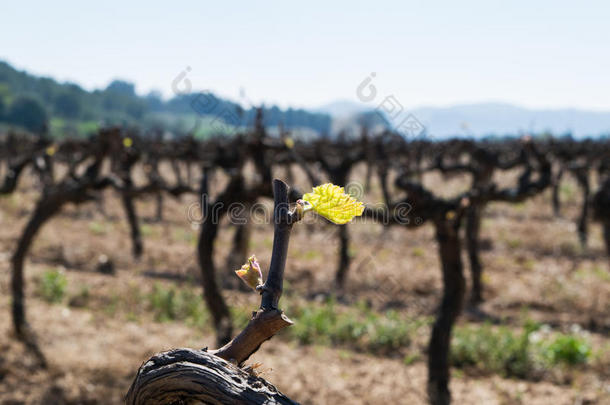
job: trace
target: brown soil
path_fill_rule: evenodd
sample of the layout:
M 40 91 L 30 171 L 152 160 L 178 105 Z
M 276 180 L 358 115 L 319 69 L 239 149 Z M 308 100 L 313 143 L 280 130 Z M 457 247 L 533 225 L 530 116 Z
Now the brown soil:
M 198 230 L 186 220 L 186 209 L 196 198 L 186 197 L 179 201 L 167 198 L 164 223 L 143 222 L 145 253 L 141 261 L 132 260 L 128 230 L 116 196 L 110 191 L 105 193 L 108 218 L 97 212 L 95 204 L 68 208 L 46 225 L 39 235 L 26 262 L 27 294 L 27 315 L 51 367 L 40 371 L 31 355 L 11 336 L 9 278 L 10 256 L 38 193 L 27 178 L 17 193 L 0 199 L 0 313 L 6 314 L 0 318 L 0 404 L 120 404 L 139 365 L 153 353 L 175 347 L 203 348 L 215 342 L 210 329 L 193 327 L 183 322 L 157 322 L 144 310 L 133 291 L 150 289 L 155 282 L 183 285 L 199 280 L 195 251 Z M 580 248 L 574 223 L 581 201 L 574 182 L 568 182 L 562 194 L 564 220 L 551 216 L 550 191 L 521 205 L 494 204 L 486 209 L 482 235 L 488 247 L 482 255 L 485 268 L 485 302 L 481 307 L 482 313 L 517 326 L 527 307 L 527 316 L 566 331 L 574 323 L 589 331 L 598 353 L 590 365 L 566 371 L 567 377 L 528 381 L 454 371 L 451 387 L 456 404 L 610 404 L 609 361 L 610 299 L 609 262 L 603 247 L 599 226 L 591 223 L 590 242 L 586 251 Z M 407 366 L 401 356 L 378 357 L 341 348 L 303 346 L 285 339 L 276 339 L 265 344 L 251 361 L 262 363 L 263 376 L 292 398 L 304 404 L 400 404 L 425 403 L 425 354 Z M 353 261 L 348 284 L 341 302 L 347 305 L 365 299 L 376 309 L 394 308 L 414 316 L 433 316 L 440 294 L 440 273 L 433 232 L 428 224 L 415 231 L 394 227 L 387 229 L 372 223 L 351 223 Z M 336 261 L 334 228 L 319 223 L 298 226 L 291 241 L 286 276 L 294 295 L 309 298 L 329 292 Z M 64 268 L 68 281 L 68 295 L 62 304 L 47 304 L 36 291 L 39 275 L 49 269 Z M 264 268 L 269 264 L 272 235 L 271 225 L 256 224 L 250 250 L 258 256 Z M 235 277 L 225 267 L 233 230 L 224 224 L 217 243 L 216 265 L 229 277 Z M 114 260 L 118 273 L 113 277 L 94 271 L 101 253 Z M 229 303 L 250 303 L 256 308 L 256 295 L 231 289 L 225 293 Z M 141 219 L 154 215 L 154 200 L 137 202 Z M 91 294 L 84 307 L 72 300 L 86 286 Z M 481 313 L 466 313 L 461 323 L 481 323 Z M 375 183 L 364 201 L 378 202 L 379 190 Z M 444 190 L 463 188 L 464 178 L 455 179 Z M 435 175 L 426 180 L 431 184 L 442 184 Z

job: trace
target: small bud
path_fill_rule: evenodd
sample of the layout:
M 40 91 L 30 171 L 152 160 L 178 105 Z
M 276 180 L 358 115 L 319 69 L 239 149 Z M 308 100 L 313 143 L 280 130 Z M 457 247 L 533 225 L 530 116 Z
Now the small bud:
M 312 205 L 306 201 L 302 199 L 298 199 L 296 202 L 296 205 L 294 209 L 294 212 L 299 220 L 302 219 L 305 213 L 310 210 L 314 208 L 313 207 Z
M 250 287 L 256 291 L 256 287 L 263 284 L 262 273 L 258 262 L 255 255 L 249 257 L 247 264 L 242 265 L 241 269 L 236 270 L 235 272 L 239 278 L 243 281 Z

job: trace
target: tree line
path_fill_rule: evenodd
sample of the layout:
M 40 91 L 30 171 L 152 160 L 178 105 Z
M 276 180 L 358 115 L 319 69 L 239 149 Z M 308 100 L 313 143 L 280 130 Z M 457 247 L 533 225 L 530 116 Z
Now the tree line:
M 245 108 L 234 102 L 220 98 L 208 91 L 177 94 L 165 101 L 158 91 L 152 91 L 145 95 L 138 95 L 133 83 L 122 80 L 114 80 L 103 89 L 88 91 L 73 83 L 59 83 L 52 78 L 35 76 L 23 71 L 18 71 L 6 62 L 0 61 L 0 124 L 7 126 L 16 126 L 38 134 L 51 132 L 60 137 L 65 126 L 54 130 L 58 123 L 71 124 L 75 129 L 74 133 L 80 135 L 84 124 L 92 133 L 95 128 L 112 125 L 132 125 L 140 127 L 162 127 L 171 130 L 192 130 L 198 119 L 219 120 L 222 124 L 219 128 L 237 129 L 254 124 L 257 109 L 253 107 Z M 328 133 L 330 129 L 331 119 L 328 115 L 315 113 L 300 109 L 281 109 L 275 106 L 265 107 L 265 125 L 290 129 L 299 128 L 306 128 L 319 133 Z

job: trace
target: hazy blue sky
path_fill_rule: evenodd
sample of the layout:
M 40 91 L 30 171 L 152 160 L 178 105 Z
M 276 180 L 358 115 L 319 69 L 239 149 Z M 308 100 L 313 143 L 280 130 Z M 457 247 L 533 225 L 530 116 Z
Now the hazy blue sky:
M 75 82 L 89 89 L 105 86 L 113 77 L 135 81 L 140 94 L 156 88 L 167 96 L 171 95 L 171 81 L 187 66 L 192 67 L 188 77 L 196 89 L 209 89 L 238 101 L 241 87 L 252 101 L 312 107 L 338 99 L 356 100 L 355 89 L 372 71 L 376 73 L 375 84 L 381 96 L 393 94 L 406 107 L 485 101 L 505 101 L 532 107 L 577 107 L 610 110 L 610 1 L 394 1 L 309 1 L 305 2 L 275 1 L 222 2 L 186 1 L 167 2 L 137 1 L 35 1 L 2 2 L 0 6 L 0 58 L 31 72 Z

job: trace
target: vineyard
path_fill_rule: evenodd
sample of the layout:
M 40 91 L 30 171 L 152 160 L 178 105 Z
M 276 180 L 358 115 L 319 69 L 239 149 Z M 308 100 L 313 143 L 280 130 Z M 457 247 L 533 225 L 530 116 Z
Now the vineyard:
M 372 403 L 601 404 L 610 400 L 610 140 L 574 140 L 570 138 L 535 137 L 477 140 L 408 139 L 394 132 L 372 133 L 365 130 L 357 137 L 298 139 L 285 132 L 269 134 L 259 109 L 253 130 L 226 137 L 198 138 L 108 127 L 87 138 L 50 139 L 10 132 L 0 136 L 0 310 L 5 314 L 0 325 L 0 403 L 91 404 L 265 403 L 348 404 Z M 246 284 L 234 273 L 241 267 Z

